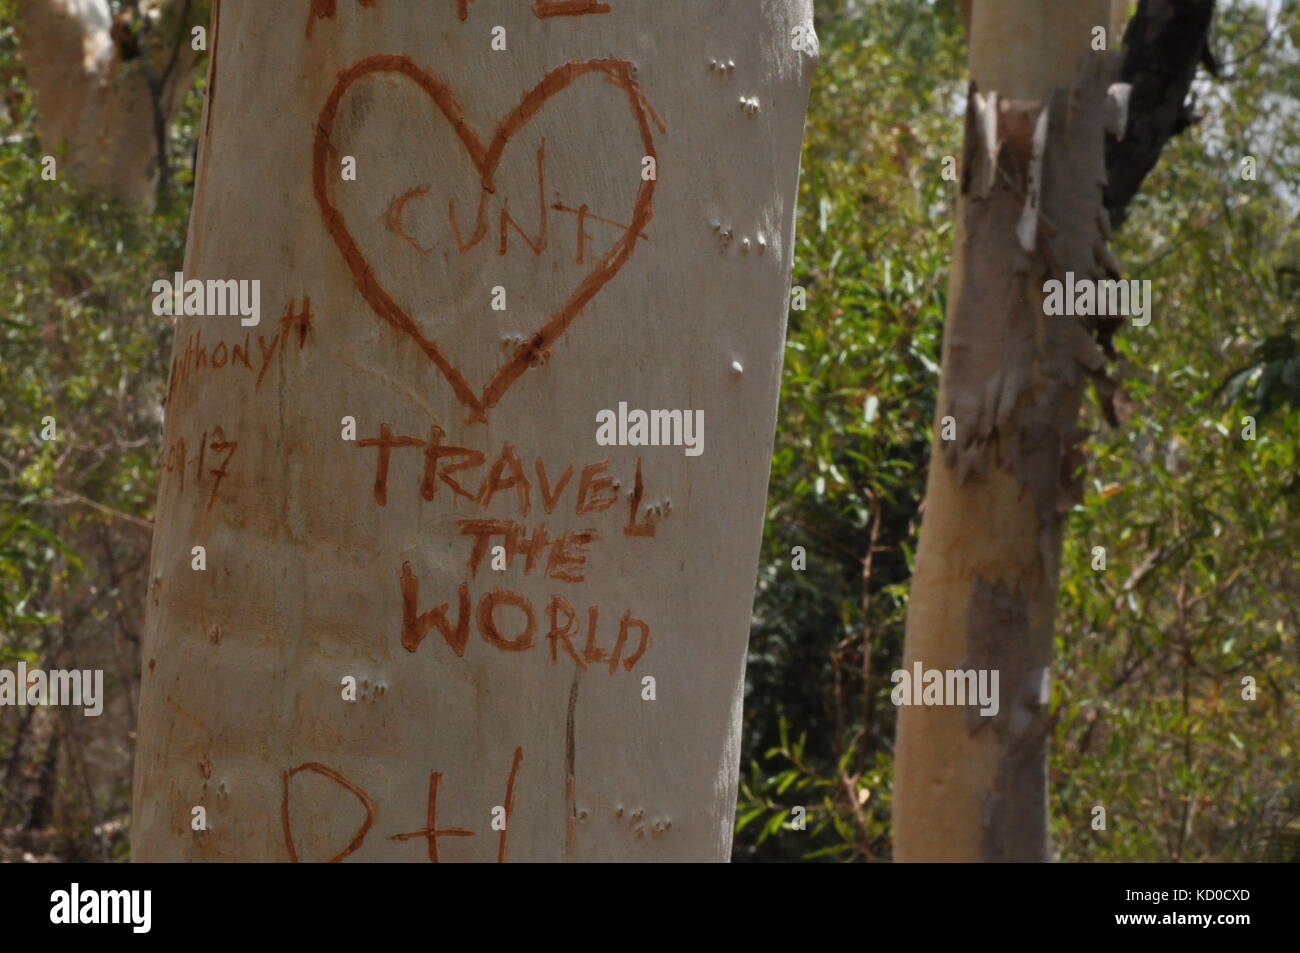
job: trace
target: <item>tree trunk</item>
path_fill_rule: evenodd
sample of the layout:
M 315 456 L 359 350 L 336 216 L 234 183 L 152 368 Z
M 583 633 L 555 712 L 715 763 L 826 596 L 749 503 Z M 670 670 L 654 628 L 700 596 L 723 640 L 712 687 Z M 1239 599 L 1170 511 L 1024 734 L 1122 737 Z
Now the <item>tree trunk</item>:
M 106 0 L 18 0 L 18 29 L 21 52 L 37 112 L 37 128 L 44 149 L 62 161 L 79 184 L 108 194 L 139 210 L 152 210 L 167 130 L 193 80 L 198 59 L 188 26 L 199 4 L 165 3 L 153 5 L 148 20 L 155 42 L 146 44 L 141 34 L 145 23 L 131 24 L 124 15 L 114 19 Z
M 781 365 L 801 134 L 814 49 L 810 0 L 415 3 L 315 0 L 293 19 L 227 0 L 213 10 L 213 54 L 184 279 L 260 279 L 261 318 L 178 318 L 151 571 L 135 786 L 134 857 L 141 860 L 726 860 L 731 844 L 744 664 Z M 656 445 L 637 441 L 635 410 L 702 411 L 693 430 L 665 424 Z M 631 428 L 618 446 L 599 425 L 624 404 Z
M 1093 49 L 1094 27 L 1108 27 L 1107 47 L 1119 39 L 1108 0 L 1045 3 L 1035 0 L 979 0 L 972 9 L 969 57 L 972 85 L 935 438 L 910 599 L 904 658 L 914 698 L 899 711 L 894 812 L 895 858 L 902 861 L 1039 861 L 1049 859 L 1045 751 L 1050 660 L 1063 516 L 1079 495 L 1077 415 L 1087 380 L 1104 381 L 1097 322 L 1044 314 L 1044 283 L 1049 279 L 1118 277 L 1105 244 L 1109 230 L 1102 204 L 1105 128 L 1123 128 L 1107 96 L 1110 56 Z M 976 706 L 926 705 L 913 673 L 961 671 L 997 673 L 998 711 L 982 715 Z

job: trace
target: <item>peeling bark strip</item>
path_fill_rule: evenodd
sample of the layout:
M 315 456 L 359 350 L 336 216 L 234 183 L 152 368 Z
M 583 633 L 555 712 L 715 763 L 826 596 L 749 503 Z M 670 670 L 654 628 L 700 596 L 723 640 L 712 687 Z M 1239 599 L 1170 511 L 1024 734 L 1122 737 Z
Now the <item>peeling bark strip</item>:
M 217 88 L 218 70 L 218 48 L 221 4 L 222 0 L 213 0 L 211 19 L 211 48 L 209 52 L 210 59 L 206 95 L 206 114 L 204 120 L 204 139 L 206 140 L 210 133 L 212 116 Z
M 1109 231 L 1102 208 L 1104 131 L 1108 109 L 1104 60 L 1091 57 L 1073 91 L 1057 93 L 1048 104 L 1012 101 L 971 89 L 967 113 L 963 179 L 966 276 L 946 331 L 946 403 L 943 413 L 956 419 L 958 439 L 943 444 L 944 462 L 957 470 L 960 483 L 987 475 L 990 464 L 1008 470 L 1023 484 L 1040 522 L 1040 554 L 1043 579 L 1054 582 L 1059 558 L 1061 517 L 1081 496 L 1078 445 L 1085 435 L 1075 425 L 1086 380 L 1096 380 L 1104 402 L 1109 396 L 1102 351 L 1093 337 L 1108 338 L 1114 319 L 1049 317 L 1044 314 L 1041 289 L 1045 281 L 1070 271 L 1096 279 L 1118 276 L 1117 267 L 1106 246 Z

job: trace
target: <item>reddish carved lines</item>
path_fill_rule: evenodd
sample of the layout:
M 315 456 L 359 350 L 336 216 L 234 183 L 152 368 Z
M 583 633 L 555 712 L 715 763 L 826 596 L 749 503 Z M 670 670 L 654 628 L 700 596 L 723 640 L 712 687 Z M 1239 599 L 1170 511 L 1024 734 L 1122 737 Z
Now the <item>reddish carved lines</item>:
M 306 26 L 306 37 L 311 37 L 314 23 L 316 19 L 334 19 L 337 13 L 337 0 L 311 0 Z M 373 8 L 378 0 L 358 0 L 360 6 L 364 8 Z
M 656 180 L 641 181 L 627 230 L 596 263 L 569 296 L 491 377 L 480 393 L 474 389 L 433 339 L 426 336 L 376 275 L 369 260 L 359 248 L 332 197 L 333 177 L 329 173 L 335 152 L 330 138 L 342 96 L 358 81 L 371 75 L 396 74 L 410 80 L 428 95 L 459 138 L 479 174 L 483 193 L 495 191 L 494 176 L 504 150 L 515 133 L 532 119 L 550 99 L 584 75 L 600 74 L 626 94 L 629 108 L 638 126 L 644 156 L 657 156 L 650 120 L 653 114 L 632 75 L 632 63 L 615 58 L 571 62 L 549 72 L 499 124 L 486 144 L 467 124 L 463 108 L 447 83 L 432 71 L 419 68 L 408 56 L 379 54 L 364 59 L 342 71 L 319 116 L 313 152 L 313 191 L 325 224 L 345 260 L 362 295 L 381 319 L 411 339 L 450 384 L 458 400 L 469 410 L 471 421 L 486 421 L 487 411 L 498 403 L 510 387 L 563 332 L 592 298 L 622 269 L 651 216 Z M 663 123 L 655 115 L 654 121 L 663 132 Z
M 560 16 L 579 16 L 612 12 L 609 3 L 602 0 L 533 0 L 531 8 L 536 17 L 543 19 Z M 315 19 L 334 19 L 337 13 L 337 0 L 311 0 L 306 28 L 306 36 L 311 37 Z M 472 0 L 454 0 L 456 8 L 456 16 L 462 22 L 467 21 Z M 367 8 L 374 7 L 378 0 L 359 0 L 360 5 Z
M 296 334 L 298 341 L 298 349 L 302 350 L 313 329 L 314 318 L 309 297 L 304 297 L 300 309 L 296 305 L 296 299 L 291 299 L 281 317 L 279 330 L 268 342 L 262 334 L 257 335 L 257 354 L 253 354 L 251 332 L 246 332 L 242 343 L 219 341 L 210 350 L 202 343 L 202 326 L 187 339 L 185 350 L 173 358 L 168 386 L 168 402 L 173 399 L 179 386 L 200 373 L 213 373 L 228 367 L 239 374 L 240 367 L 249 372 L 256 371 L 255 390 L 259 390 L 280 345 Z
M 358 799 L 366 810 L 366 818 L 347 846 L 326 862 L 337 863 L 359 849 L 373 825 L 377 814 L 377 803 L 363 788 L 346 777 L 339 771 L 317 762 L 308 762 L 282 773 L 281 823 L 290 862 L 299 863 L 299 857 L 290 820 L 291 778 L 300 772 L 309 771 L 331 780 Z M 422 838 L 427 841 L 427 854 L 430 862 L 439 863 L 438 839 L 444 837 L 471 837 L 476 832 L 460 827 L 438 828 L 438 798 L 442 772 L 430 772 L 425 809 L 425 827 L 419 830 L 390 835 L 387 839 L 397 843 Z M 504 863 L 508 856 L 508 834 L 516 799 L 516 782 L 523 755 L 522 747 L 516 747 L 507 778 L 504 805 L 500 807 L 503 814 L 496 859 L 498 863 Z
M 515 796 L 514 791 L 516 776 L 523 756 L 522 747 L 517 747 L 515 751 L 512 765 L 507 781 L 506 794 L 504 808 L 504 824 L 500 832 L 498 850 L 497 863 L 506 863 L 508 850 L 508 835 L 510 819 L 513 812 Z
M 508 232 L 513 227 L 536 257 L 549 247 L 548 207 L 545 203 L 545 142 L 544 138 L 537 152 L 538 214 L 539 223 L 537 238 L 528 236 L 508 211 L 508 199 L 504 199 L 499 218 L 498 253 L 503 256 L 509 251 Z M 403 218 L 408 204 L 427 195 L 432 186 L 425 184 L 404 191 L 393 199 L 384 215 L 386 227 L 421 255 L 431 254 L 435 248 L 421 246 L 406 229 Z M 576 265 L 585 263 L 589 221 L 617 228 L 622 233 L 627 233 L 629 226 L 596 213 L 585 203 L 575 209 L 557 200 L 549 209 L 576 216 Z M 488 232 L 487 209 L 490 192 L 480 194 L 474 229 L 468 240 L 463 237 L 454 199 L 448 200 L 448 221 L 456 247 L 463 256 L 480 243 Z M 650 237 L 643 231 L 637 238 L 648 241 Z
M 397 196 L 390 205 L 385 214 L 385 222 L 390 231 L 396 234 L 422 255 L 429 255 L 434 249 L 421 247 L 410 234 L 406 232 L 402 222 L 402 215 L 407 203 L 428 193 L 430 186 L 425 185 L 413 188 Z M 453 215 L 453 229 L 455 224 Z
M 650 637 L 649 625 L 626 610 L 619 622 L 613 649 L 607 650 L 599 644 L 599 606 L 590 606 L 587 611 L 587 629 L 585 642 L 579 649 L 573 641 L 582 637 L 578 612 L 569 600 L 558 594 L 552 596 L 544 610 L 550 625 L 544 637 L 550 646 L 551 664 L 557 664 L 561 649 L 581 671 L 594 664 L 607 663 L 611 674 L 616 673 L 620 663 L 630 672 L 647 650 Z M 403 562 L 399 576 L 402 599 L 403 617 L 401 645 L 413 654 L 431 630 L 436 628 L 457 657 L 463 657 L 468 643 L 472 600 L 468 584 L 462 582 L 457 589 L 458 607 L 454 624 L 448 617 L 450 603 L 444 602 L 422 613 L 418 611 L 420 584 L 409 562 Z M 492 589 L 481 596 L 473 618 L 484 641 L 500 651 L 518 652 L 530 649 L 536 644 L 537 614 L 532 602 L 524 595 L 508 589 Z M 506 632 L 501 617 L 503 607 L 510 607 L 517 619 L 514 632 Z M 623 653 L 635 633 L 636 647 L 624 658 Z
M 208 431 L 204 431 L 200 439 L 197 457 L 193 459 L 187 458 L 187 445 L 184 438 L 177 438 L 165 451 L 162 468 L 168 473 L 177 472 L 179 480 L 179 491 L 184 494 L 186 468 L 193 463 L 197 480 L 200 485 L 209 476 L 215 478 L 207 505 L 209 509 L 215 502 L 220 484 L 230 474 L 227 468 L 238 447 L 237 442 L 227 440 L 222 427 L 218 426 L 211 431 L 212 441 L 208 442 Z M 205 470 L 205 457 L 209 448 L 215 454 L 226 453 L 217 467 Z
M 358 449 L 374 448 L 378 450 L 373 495 L 378 505 L 386 505 L 393 450 L 423 446 L 424 465 L 419 484 L 420 497 L 428 501 L 435 500 L 440 487 L 447 487 L 456 496 L 470 501 L 485 510 L 490 509 L 496 496 L 504 491 L 514 490 L 518 515 L 526 516 L 530 513 L 533 484 L 528 478 L 524 465 L 511 444 L 505 444 L 474 493 L 462 483 L 468 477 L 452 475 L 481 468 L 487 459 L 482 450 L 444 444 L 445 432 L 434 424 L 428 441 L 409 435 L 394 435 L 387 423 L 380 423 L 379 437 L 369 437 L 355 442 Z M 579 516 L 603 512 L 611 508 L 621 496 L 621 484 L 608 474 L 608 461 L 598 461 L 585 465 L 579 476 L 574 511 Z M 628 518 L 623 530 L 624 535 L 649 538 L 656 536 L 656 527 L 640 510 L 645 494 L 640 458 L 637 457 L 633 489 L 628 495 Z M 553 513 L 572 477 L 574 466 L 570 463 L 552 488 L 542 457 L 536 457 L 534 464 L 538 491 L 547 514 Z
M 474 832 L 461 828 L 452 828 L 438 829 L 437 824 L 437 792 L 442 773 L 434 772 L 429 775 L 429 783 L 426 814 L 426 829 L 389 836 L 389 840 L 400 842 L 414 838 L 423 837 L 427 839 L 428 856 L 431 863 L 439 863 L 438 846 L 438 837 L 453 836 L 462 837 L 473 836 Z
M 576 16 L 605 13 L 611 12 L 610 4 L 601 0 L 534 0 L 532 7 L 534 14 L 540 18 L 546 18 L 560 16 Z
M 281 818 L 286 845 L 291 862 L 298 863 L 299 859 L 292 832 L 289 807 L 290 801 L 290 778 L 301 771 L 312 771 L 332 780 L 353 794 L 362 804 L 366 812 L 366 817 L 347 847 L 327 862 L 336 864 L 359 849 L 374 822 L 376 810 L 375 802 L 365 791 L 335 770 L 317 762 L 308 762 L 282 773 L 282 795 Z

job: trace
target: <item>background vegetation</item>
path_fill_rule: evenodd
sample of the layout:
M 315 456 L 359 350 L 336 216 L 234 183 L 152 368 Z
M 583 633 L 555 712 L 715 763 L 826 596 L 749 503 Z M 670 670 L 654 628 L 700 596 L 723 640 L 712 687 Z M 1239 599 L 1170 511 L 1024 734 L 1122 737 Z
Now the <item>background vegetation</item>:
M 1063 861 L 1300 859 L 1300 561 L 1296 520 L 1300 501 L 1300 9 L 1222 3 L 1212 40 L 1221 73 L 1197 83 L 1200 123 L 1172 143 L 1133 207 L 1115 248 L 1130 277 L 1152 280 L 1156 305 L 1151 325 L 1121 332 L 1122 428 L 1094 420 L 1087 497 L 1070 515 L 1058 613 L 1051 756 L 1053 840 Z M 938 375 L 955 184 L 940 177 L 943 157 L 960 155 L 965 46 L 951 0 L 818 0 L 821 49 L 805 143 L 794 282 L 808 290 L 808 310 L 793 311 L 753 625 L 735 858 L 888 860 L 894 715 L 888 675 L 899 663 Z M 31 103 L 15 48 L 13 0 L 0 0 L 0 579 L 0 666 L 104 667 L 116 705 L 100 719 L 64 718 L 57 709 L 0 709 L 0 859 L 119 859 L 125 856 L 138 650 L 171 333 L 148 312 L 146 288 L 181 267 L 202 79 L 170 133 L 171 193 L 152 216 L 132 215 L 63 181 L 43 182 Z M 37 438 L 44 416 L 56 417 L 58 442 Z M 791 807 L 808 808 L 808 830 L 791 829 Z M 1256 180 L 1241 179 L 1242 157 L 1256 157 Z M 1106 807 L 1107 830 L 1092 830 L 1094 806 Z M 1257 440 L 1241 439 L 1244 416 L 1256 418 Z M 1258 700 L 1242 699 L 1242 677 L 1256 680 Z M 1095 546 L 1106 548 L 1106 570 L 1092 569 Z M 806 553 L 806 570 L 791 568 L 795 546 Z
M 1122 427 L 1112 431 L 1091 409 L 1087 495 L 1069 517 L 1058 609 L 1050 770 L 1054 846 L 1065 861 L 1300 860 L 1300 560 L 1300 351 L 1297 321 L 1300 298 L 1300 8 L 1221 3 L 1211 40 L 1221 75 L 1197 81 L 1198 124 L 1171 143 L 1133 206 L 1115 247 L 1129 277 L 1153 281 L 1154 317 L 1146 328 L 1125 328 L 1119 338 Z M 794 282 L 809 289 L 808 311 L 792 312 L 762 565 L 755 605 L 746 709 L 746 767 L 738 814 L 736 859 L 888 860 L 894 709 L 889 674 L 900 665 L 908 591 L 935 399 L 956 183 L 941 179 L 942 158 L 961 155 L 964 43 L 952 4 L 881 0 L 871 3 L 818 3 L 821 50 L 806 133 Z M 808 808 L 808 830 L 793 830 L 791 808 Z M 1244 156 L 1257 158 L 1255 181 L 1240 177 Z M 1247 414 L 1257 418 L 1257 440 L 1240 437 Z M 1241 698 L 1245 675 L 1258 683 L 1257 701 Z M 796 545 L 807 549 L 807 570 L 791 569 Z M 1106 808 L 1106 831 L 1091 828 L 1096 805 Z M 1096 546 L 1106 548 L 1106 571 L 1091 569 Z

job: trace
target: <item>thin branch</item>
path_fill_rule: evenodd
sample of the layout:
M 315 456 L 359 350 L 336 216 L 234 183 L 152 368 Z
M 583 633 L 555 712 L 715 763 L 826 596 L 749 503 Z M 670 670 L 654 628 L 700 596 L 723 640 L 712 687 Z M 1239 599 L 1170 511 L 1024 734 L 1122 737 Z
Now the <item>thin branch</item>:
M 126 522 L 152 532 L 154 527 L 152 521 L 128 514 L 92 500 L 77 492 L 56 487 L 57 492 L 63 493 L 64 499 L 52 499 L 45 501 L 49 505 L 63 505 L 74 502 L 89 506 L 114 519 Z

